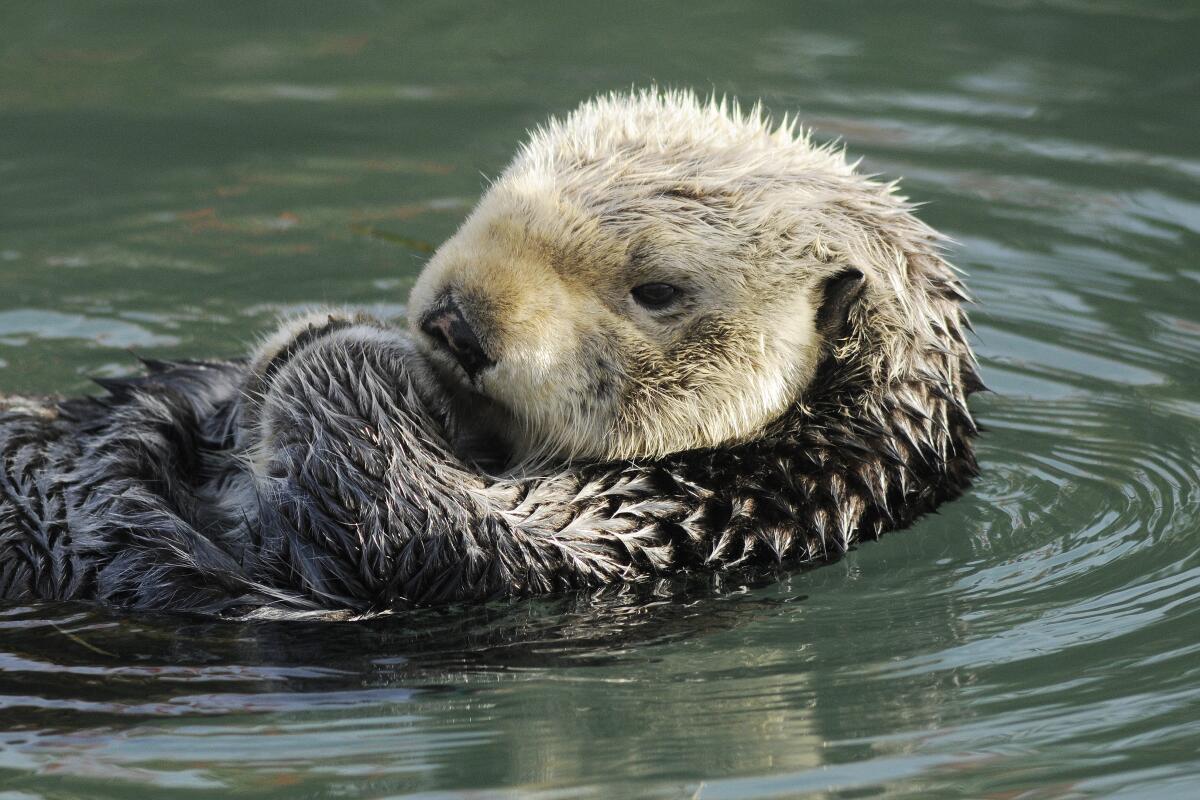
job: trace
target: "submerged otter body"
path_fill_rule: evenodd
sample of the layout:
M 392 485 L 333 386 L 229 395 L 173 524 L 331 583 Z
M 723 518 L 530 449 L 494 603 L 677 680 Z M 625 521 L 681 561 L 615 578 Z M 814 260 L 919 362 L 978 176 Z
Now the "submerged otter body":
M 10 599 L 90 599 L 127 607 L 230 613 L 372 612 L 423 603 L 546 593 L 732 566 L 820 561 L 899 527 L 962 492 L 976 473 L 968 395 L 980 386 L 965 332 L 961 285 L 937 252 L 937 239 L 888 188 L 858 177 L 833 155 L 746 117 L 678 95 L 641 94 L 599 100 L 539 136 L 461 230 L 431 262 L 410 303 L 413 334 L 369 318 L 325 313 L 286 326 L 248 362 L 153 363 L 143 378 L 107 382 L 103 399 L 0 402 L 0 596 Z M 676 128 L 680 113 L 704 116 L 715 151 L 687 157 L 646 124 Z M 475 442 L 495 439 L 509 460 L 484 469 Z M 773 164 L 763 155 L 787 146 L 799 150 L 791 162 Z M 574 172 L 581 167 L 600 184 L 601 204 Z M 596 137 L 592 128 L 612 128 L 620 114 L 625 134 Z M 694 254 L 708 236 L 713 268 Z

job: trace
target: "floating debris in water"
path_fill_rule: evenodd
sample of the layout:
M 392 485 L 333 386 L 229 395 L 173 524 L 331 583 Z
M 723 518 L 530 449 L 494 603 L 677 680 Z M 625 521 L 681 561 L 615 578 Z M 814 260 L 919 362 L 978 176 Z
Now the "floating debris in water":
M 357 234 L 367 236 L 391 243 L 403 246 L 420 253 L 431 253 L 435 247 L 429 242 L 371 226 L 363 225 L 351 225 L 351 230 Z

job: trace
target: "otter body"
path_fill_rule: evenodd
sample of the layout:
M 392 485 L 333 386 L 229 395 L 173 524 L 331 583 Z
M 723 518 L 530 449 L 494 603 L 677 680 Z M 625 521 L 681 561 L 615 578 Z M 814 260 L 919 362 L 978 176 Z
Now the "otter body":
M 937 239 L 887 187 L 856 176 L 841 157 L 750 115 L 675 93 L 603 97 L 537 134 L 460 230 L 430 261 L 410 301 L 411 333 L 359 315 L 320 314 L 287 324 L 246 362 L 153 363 L 146 377 L 107 382 L 107 397 L 67 402 L 0 400 L 0 596 L 10 599 L 92 599 L 127 607 L 230 613 L 374 612 L 419 603 L 537 594 L 741 565 L 824 560 L 898 527 L 962 492 L 976 473 L 967 396 L 980 386 L 965 332 L 962 286 L 937 251 Z
M 818 560 L 837 556 L 854 542 L 903 525 L 964 489 L 975 471 L 969 450 L 946 459 L 935 437 L 923 438 L 933 423 L 927 409 L 898 404 L 886 409 L 898 426 L 827 424 L 821 408 L 782 421 L 772 436 L 738 447 L 681 453 L 654 463 L 581 464 L 542 478 L 488 479 L 455 455 L 445 439 L 445 423 L 421 400 L 419 358 L 406 334 L 372 323 L 335 321 L 300 332 L 302 344 L 258 375 L 240 363 L 155 364 L 145 378 L 109 382 L 108 397 L 10 409 L 0 416 L 0 595 L 7 599 L 90 599 L 126 607 L 214 612 L 347 610 L 366 613 L 418 603 L 544 593 L 741 564 Z M 971 422 L 959 409 L 946 406 L 947 436 L 968 434 Z M 248 380 L 261 387 L 257 400 L 246 399 Z

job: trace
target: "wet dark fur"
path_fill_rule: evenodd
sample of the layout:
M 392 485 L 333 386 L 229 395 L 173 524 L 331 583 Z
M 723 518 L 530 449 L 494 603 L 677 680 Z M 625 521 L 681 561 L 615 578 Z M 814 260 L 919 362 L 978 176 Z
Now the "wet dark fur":
M 150 363 L 145 377 L 104 382 L 107 396 L 0 410 L 0 597 L 13 600 L 86 599 L 126 607 L 252 614 L 339 610 L 365 613 L 439 601 L 545 593 L 733 565 L 795 563 L 836 557 L 857 541 L 897 529 L 963 491 L 977 471 L 971 440 L 977 432 L 965 400 L 980 384 L 960 326 L 957 282 L 948 282 L 940 303 L 955 320 L 924 357 L 926 366 L 879 389 L 863 371 L 829 353 L 806 397 L 756 441 L 735 447 L 678 454 L 656 463 L 579 465 L 545 477 L 493 481 L 457 457 L 446 443 L 444 411 L 429 396 L 418 357 L 404 334 L 372 322 L 337 322 L 304 332 L 256 375 L 242 362 Z

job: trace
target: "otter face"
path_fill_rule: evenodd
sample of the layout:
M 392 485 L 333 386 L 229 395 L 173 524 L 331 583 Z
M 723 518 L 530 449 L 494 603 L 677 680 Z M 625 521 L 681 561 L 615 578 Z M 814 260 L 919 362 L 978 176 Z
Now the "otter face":
M 641 95 L 592 101 L 569 118 L 537 133 L 460 229 L 431 259 L 412 292 L 408 313 L 414 336 L 450 392 L 479 402 L 479 419 L 508 440 L 519 458 L 638 459 L 749 440 L 801 398 L 818 365 L 828 334 L 829 303 L 842 303 L 864 279 L 831 232 L 843 226 L 823 204 L 831 182 L 851 175 L 841 158 L 792 136 L 684 95 Z M 832 291 L 831 277 L 851 276 Z

